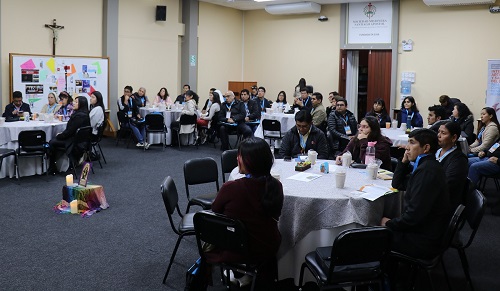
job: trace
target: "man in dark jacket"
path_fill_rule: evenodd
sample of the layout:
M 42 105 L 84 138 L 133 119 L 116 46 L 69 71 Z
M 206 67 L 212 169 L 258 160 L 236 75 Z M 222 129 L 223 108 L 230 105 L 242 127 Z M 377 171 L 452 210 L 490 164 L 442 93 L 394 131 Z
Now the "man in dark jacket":
M 245 114 L 246 116 L 244 121 L 246 126 L 248 126 L 254 133 L 259 124 L 259 121 L 261 117 L 261 112 L 257 103 L 256 100 L 251 100 L 250 97 L 250 93 L 248 89 L 243 89 L 240 93 L 241 102 L 242 102 L 245 110 Z
M 252 130 L 245 123 L 246 112 L 243 103 L 235 99 L 235 95 L 232 91 L 228 91 L 225 95 L 226 100 L 221 106 L 219 113 L 219 120 L 220 122 L 219 133 L 221 141 L 221 150 L 225 151 L 229 149 L 229 132 L 232 130 L 237 130 L 237 133 L 241 135 L 245 138 L 251 137 L 253 134 Z
M 294 157 L 300 155 L 306 155 L 310 149 L 315 150 L 318 154 L 317 159 L 328 159 L 328 145 L 324 133 L 312 124 L 312 116 L 308 110 L 301 110 L 295 114 L 296 126 L 292 127 L 285 135 L 282 140 L 282 143 L 279 151 L 281 156 L 285 157 Z
M 429 129 L 416 129 L 409 134 L 409 139 L 403 159 L 399 161 L 393 177 L 392 187 L 405 191 L 405 207 L 400 217 L 390 219 L 385 217 L 381 220 L 381 225 L 386 226 L 393 231 L 392 250 L 421 259 L 430 259 L 439 253 L 443 236 L 451 216 L 450 203 L 445 174 L 441 166 L 435 157 L 435 153 L 438 148 L 437 134 Z M 409 162 L 414 162 L 413 166 Z
M 439 98 L 440 105 L 443 106 L 445 110 L 445 115 L 443 119 L 449 119 L 452 114 L 453 108 L 454 110 L 454 105 L 461 102 L 460 99 L 456 98 L 451 98 L 447 95 L 441 95 Z
M 357 121 L 352 112 L 347 109 L 347 102 L 344 98 L 337 100 L 336 106 L 336 110 L 331 112 L 328 121 L 328 126 L 329 136 L 331 143 L 332 149 L 332 153 L 336 154 L 343 151 L 351 139 L 356 135 L 358 131 L 357 126 Z
M 6 119 L 16 118 L 17 117 L 21 117 L 25 111 L 31 114 L 31 112 L 29 104 L 23 102 L 23 100 L 22 93 L 19 91 L 15 91 L 14 90 L 12 100 L 13 98 L 13 102 L 6 105 L 3 115 Z

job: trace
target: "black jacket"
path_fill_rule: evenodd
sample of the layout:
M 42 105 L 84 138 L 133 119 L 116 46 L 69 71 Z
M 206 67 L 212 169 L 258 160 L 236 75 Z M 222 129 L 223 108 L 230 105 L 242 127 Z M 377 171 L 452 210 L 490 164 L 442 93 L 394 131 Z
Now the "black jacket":
M 248 116 L 250 121 L 260 120 L 261 116 L 261 113 L 260 108 L 256 101 L 257 100 L 248 100 L 246 107 L 244 102 L 241 102 L 245 111 L 246 114 L 246 109 L 248 106 L 248 112 L 249 110 Z
M 456 119 L 455 121 L 459 123 L 461 130 L 461 135 L 466 138 L 469 145 L 473 143 L 476 139 L 476 135 L 474 133 L 474 119 L 472 115 L 470 115 L 470 116 L 462 118 Z
M 292 107 L 292 109 L 299 108 L 299 110 L 305 109 L 310 110 L 312 109 L 312 103 L 311 98 L 309 95 L 308 98 L 304 101 L 303 102 L 304 106 L 300 106 L 296 104 L 295 103 Z
M 230 109 L 231 117 L 234 121 L 234 122 L 238 124 L 244 122 L 246 115 L 245 107 L 244 107 L 243 103 L 238 100 L 233 100 L 234 104 L 230 107 L 230 105 L 225 102 L 221 104 L 221 109 L 219 112 L 219 119 L 217 119 L 221 122 L 227 122 L 226 114 L 229 109 Z
M 468 172 L 468 158 L 461 150 L 458 146 L 454 151 L 449 154 L 440 162 L 444 170 L 449 191 L 451 209 L 455 209 L 459 204 L 464 204 L 464 200 L 466 191 L 466 184 Z
M 12 113 L 16 108 L 13 103 L 8 103 L 10 104 L 6 105 L 5 110 L 3 114 L 3 117 L 7 118 L 6 119 L 14 117 L 20 117 L 20 115 L 13 115 Z M 20 108 L 21 111 L 28 112 L 29 112 L 31 116 L 31 110 L 29 104 L 23 102 Z
M 324 133 L 313 125 L 311 125 L 311 129 L 308 138 L 306 142 L 306 146 L 304 154 L 307 154 L 307 151 L 311 149 L 315 150 L 318 154 L 317 159 L 328 159 L 328 145 Z M 300 139 L 298 131 L 295 125 L 287 132 L 283 138 L 279 153 L 284 157 L 295 157 L 301 154 Z
M 415 256 L 419 258 L 429 258 L 435 256 L 440 250 L 443 235 L 448 225 L 449 220 L 451 216 L 449 197 L 445 174 L 443 169 L 432 153 L 420 159 L 418 166 L 412 174 L 413 166 L 408 163 L 404 164 L 400 160 L 397 166 L 393 176 L 392 186 L 397 189 L 406 191 L 404 199 L 405 204 L 401 217 L 390 219 L 385 225 L 393 231 L 393 249 Z
M 267 108 L 271 108 L 271 106 L 272 102 L 265 98 L 263 98 L 263 100 L 258 99 L 260 98 L 256 98 L 252 100 L 257 103 L 260 111 L 265 112 L 266 107 Z M 265 106 L 262 106 L 263 105 Z
M 336 111 L 331 112 L 328 118 L 328 130 L 330 134 L 330 138 L 332 142 L 333 152 L 343 151 L 349 142 L 350 140 L 349 136 L 357 135 L 357 122 L 352 112 L 347 110 L 344 118 L 341 114 Z M 348 136 L 346 133 L 344 126 L 346 126 L 345 118 L 347 117 L 347 125 L 349 125 L 352 133 Z
M 71 116 L 66 126 L 66 129 L 55 137 L 59 140 L 67 140 L 74 137 L 76 133 L 77 129 L 82 128 L 80 127 L 90 126 L 90 120 L 88 112 L 86 113 L 82 111 L 75 111 Z

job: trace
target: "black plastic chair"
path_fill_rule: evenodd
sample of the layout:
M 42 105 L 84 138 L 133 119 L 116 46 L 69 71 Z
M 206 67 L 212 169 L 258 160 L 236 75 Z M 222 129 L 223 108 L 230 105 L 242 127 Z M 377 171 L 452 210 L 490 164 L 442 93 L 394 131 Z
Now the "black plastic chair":
M 457 249 L 461 260 L 462 265 L 466 278 L 471 290 L 474 290 L 469 270 L 469 266 L 465 251 L 472 243 L 474 239 L 476 233 L 478 229 L 486 209 L 486 200 L 481 191 L 474 189 L 471 191 L 469 191 L 465 201 L 465 220 L 469 226 L 470 230 L 469 231 L 470 233 L 467 240 L 465 242 L 460 239 L 464 231 L 465 222 L 459 230 L 459 234 L 456 239 L 452 241 L 451 247 Z
M 178 238 L 170 259 L 170 261 L 162 282 L 165 284 L 170 270 L 176 255 L 178 248 L 183 237 L 188 236 L 195 235 L 193 220 L 194 213 L 187 213 L 183 215 L 180 211 L 178 203 L 179 198 L 177 190 L 175 184 L 173 180 L 169 175 L 164 180 L 161 185 L 161 191 L 163 200 L 172 230 L 178 235 Z M 175 225 L 173 217 L 175 209 L 180 217 L 177 227 Z
M 185 185 L 188 202 L 186 213 L 188 213 L 192 205 L 197 205 L 205 209 L 211 209 L 212 203 L 215 199 L 219 190 L 218 173 L 218 169 L 216 161 L 212 158 L 207 157 L 203 158 L 197 158 L 189 160 L 184 163 L 184 173 Z M 213 193 L 202 194 L 192 198 L 190 197 L 189 186 L 192 185 L 205 184 L 208 183 L 215 183 L 217 192 Z
M 106 126 L 103 122 L 98 128 L 98 133 L 99 134 L 95 135 L 92 134 L 91 138 L 91 142 L 92 152 L 94 156 L 98 157 L 98 161 L 100 165 L 101 170 L 102 169 L 101 156 L 106 164 L 107 164 L 107 162 L 103 153 L 102 149 L 100 145 L 100 141 L 102 140 L 102 137 Z
M 164 139 L 163 146 L 163 150 L 165 149 L 167 142 L 167 127 L 165 126 L 163 114 L 153 113 L 151 113 L 146 115 L 145 119 L 146 133 L 146 142 L 148 142 L 148 133 L 159 133 L 163 134 Z M 146 149 L 146 147 L 144 147 L 144 152 Z
M 230 173 L 234 168 L 238 166 L 237 158 L 238 150 L 236 149 L 230 149 L 232 150 L 227 150 L 222 153 L 221 158 L 221 168 L 223 183 L 227 182 L 226 181 L 225 174 Z
M 280 121 L 276 120 L 267 119 L 263 119 L 262 121 L 262 125 L 263 135 L 264 139 L 269 139 L 270 143 L 275 140 L 280 140 L 283 138 L 281 130 L 281 125 Z
M 241 221 L 233 219 L 221 214 L 217 214 L 211 211 L 205 210 L 196 213 L 193 219 L 198 249 L 200 256 L 209 264 L 221 266 L 221 276 L 224 283 L 229 290 L 229 280 L 225 280 L 222 272 L 230 270 L 252 276 L 251 290 L 255 290 L 256 280 L 260 270 L 270 264 L 275 268 L 275 272 L 277 275 L 277 269 L 276 258 L 272 258 L 270 261 L 254 263 L 249 260 L 242 261 L 241 263 L 232 263 L 228 262 L 216 263 L 209 260 L 205 254 L 203 247 L 203 242 L 212 245 L 215 249 L 220 250 L 230 251 L 241 254 L 242 258 L 248 257 L 248 235 L 244 225 Z
M 127 140 L 126 146 L 129 147 L 129 143 L 133 138 L 133 133 L 131 127 L 130 129 L 129 120 L 127 116 L 126 117 L 126 112 L 120 111 L 117 112 L 117 117 L 119 124 L 119 130 L 117 131 L 116 140 L 116 146 L 123 139 Z
M 82 154 L 91 165 L 92 174 L 94 172 L 94 168 L 91 161 L 90 154 L 92 150 L 91 138 L 92 138 L 92 126 L 85 126 L 87 127 L 82 127 L 77 130 L 73 139 L 73 146 L 71 152 L 67 152 L 68 157 L 74 173 L 75 177 L 78 177 L 76 170 L 77 162 L 78 162 L 75 158 L 75 153 Z
M 197 116 L 195 115 L 188 115 L 182 114 L 184 115 L 181 115 L 179 120 L 178 127 L 172 126 L 171 127 L 172 131 L 177 133 L 177 140 L 179 148 L 180 151 L 181 147 L 181 143 L 180 136 L 181 135 L 180 131 L 180 127 L 183 125 L 191 125 L 193 126 L 193 130 L 191 132 L 182 134 L 194 134 L 195 138 L 196 137 L 197 133 L 197 128 L 196 124 L 197 120 Z M 196 147 L 198 148 L 198 144 L 195 142 Z M 189 137 L 188 140 L 189 142 Z
M 349 229 L 340 233 L 334 241 L 332 247 L 321 247 L 307 254 L 301 268 L 299 283 L 299 287 L 302 287 L 305 267 L 315 276 L 320 290 L 339 288 L 350 286 L 365 285 L 378 283 L 381 291 L 386 262 L 390 250 L 391 234 L 390 230 L 384 227 L 366 227 L 364 228 Z
M 15 156 L 16 152 L 14 149 L 2 148 L 0 148 L 0 172 L 2 167 L 2 166 L 4 158 L 5 158 L 12 155 Z
M 48 144 L 46 141 L 46 133 L 42 130 L 29 130 L 25 131 L 21 131 L 18 136 L 18 147 L 15 152 L 15 164 L 17 177 L 18 181 L 20 179 L 19 162 L 19 158 L 24 157 L 41 157 L 42 161 L 42 170 L 46 170 L 45 171 L 48 176 L 48 171 L 45 168 L 45 162 L 49 156 L 47 156 L 48 150 Z
M 486 181 L 489 179 L 493 179 L 497 192 L 499 192 L 500 190 L 500 174 L 496 174 L 492 175 L 488 175 L 482 176 L 481 177 L 479 184 L 479 189 L 484 192 L 485 187 L 486 185 Z
M 447 283 L 449 291 L 451 290 L 451 286 L 447 272 L 442 258 L 444 253 L 451 245 L 453 239 L 456 235 L 459 227 L 463 222 L 465 214 L 464 210 L 465 206 L 460 204 L 456 209 L 451 219 L 447 229 L 443 237 L 440 253 L 433 258 L 429 259 L 420 259 L 396 252 L 392 251 L 390 255 L 393 258 L 398 261 L 404 262 L 414 267 L 412 270 L 413 271 L 411 284 L 412 288 L 415 288 L 415 284 L 416 278 L 415 273 L 417 269 L 425 270 L 431 287 L 431 290 L 435 290 L 434 286 L 432 282 L 431 274 L 431 270 L 437 267 L 441 263 Z

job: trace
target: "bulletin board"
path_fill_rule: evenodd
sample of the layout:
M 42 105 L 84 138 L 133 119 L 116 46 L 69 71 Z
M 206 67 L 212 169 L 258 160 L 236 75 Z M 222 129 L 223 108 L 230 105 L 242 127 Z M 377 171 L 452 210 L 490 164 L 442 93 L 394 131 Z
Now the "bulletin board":
M 10 80 L 10 92 L 19 91 L 23 92 L 23 101 L 31 106 L 31 112 L 39 112 L 47 102 L 47 97 L 48 93 L 53 92 L 58 96 L 61 91 L 67 91 L 72 97 L 74 94 L 89 98 L 93 91 L 97 91 L 101 92 L 106 109 L 109 109 L 109 98 L 108 94 L 109 80 L 109 58 L 105 57 L 86 57 L 64 56 L 34 55 L 19 54 L 9 53 Z

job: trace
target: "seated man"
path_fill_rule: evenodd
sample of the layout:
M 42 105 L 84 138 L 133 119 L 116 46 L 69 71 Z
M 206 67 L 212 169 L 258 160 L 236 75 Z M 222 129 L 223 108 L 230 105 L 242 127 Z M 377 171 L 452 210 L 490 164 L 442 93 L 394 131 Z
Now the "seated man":
M 325 124 L 327 119 L 326 110 L 322 103 L 323 97 L 321 93 L 317 92 L 315 92 L 314 94 L 313 92 L 311 99 L 312 107 L 311 112 L 313 120 L 313 124 L 317 127 L 326 132 L 326 124 Z
M 299 110 L 306 109 L 310 110 L 313 106 L 311 100 L 312 88 L 311 86 L 307 86 L 300 89 L 300 98 L 294 98 L 292 109 L 298 108 Z
M 29 112 L 31 116 L 31 110 L 29 104 L 23 102 L 23 97 L 21 92 L 19 91 L 15 91 L 13 92 L 12 103 L 7 104 L 6 106 L 3 115 L 6 119 L 10 119 L 19 117 L 23 116 L 24 111 L 25 112 Z
M 445 118 L 445 108 L 439 105 L 433 105 L 428 108 L 429 111 L 427 119 L 428 123 L 428 128 L 436 132 L 437 133 L 439 129 L 440 126 L 451 120 L 449 120 Z
M 344 150 L 347 145 L 352 138 L 356 135 L 358 131 L 357 126 L 357 121 L 353 113 L 347 110 L 347 101 L 343 98 L 337 100 L 336 106 L 336 110 L 331 112 L 328 118 L 328 130 L 329 136 L 331 143 L 332 149 L 332 153 L 336 155 Z
M 147 149 L 149 148 L 149 144 L 145 140 L 146 134 L 145 127 L 144 118 L 142 118 L 139 112 L 139 102 L 136 101 L 135 97 L 132 93 L 132 87 L 127 85 L 124 89 L 124 95 L 118 98 L 117 102 L 119 111 L 128 123 L 122 124 L 121 125 L 131 128 L 134 135 L 138 142 L 136 145 L 138 147 L 144 147 Z
M 469 169 L 468 176 L 477 189 L 480 180 L 482 176 L 493 175 L 500 174 L 500 165 L 499 161 L 500 153 L 500 141 L 498 141 L 487 151 L 483 151 L 479 152 L 478 157 L 473 157 L 468 159 Z
M 140 87 L 138 91 L 133 94 L 136 101 L 139 107 L 145 107 L 149 101 L 148 97 L 146 95 L 146 90 L 144 87 Z
M 295 114 L 295 118 L 296 126 L 292 127 L 285 135 L 282 140 L 282 143 L 279 152 L 284 158 L 293 157 L 300 155 L 307 155 L 307 153 L 310 149 L 315 150 L 318 154 L 317 159 L 328 159 L 328 145 L 324 133 L 312 124 L 312 117 L 308 110 L 301 110 Z
M 248 90 L 247 89 L 243 89 L 240 93 L 241 102 L 243 103 L 245 110 L 246 117 L 245 118 L 245 124 L 251 128 L 252 132 L 256 132 L 255 131 L 259 124 L 259 121 L 261 117 L 261 113 L 259 109 L 259 106 L 255 100 L 250 100 L 250 94 Z
M 257 98 L 253 100 L 255 100 L 258 103 L 260 111 L 265 112 L 266 110 L 266 108 L 271 108 L 271 104 L 272 102 L 265 98 L 266 90 L 264 87 L 260 86 L 258 89 Z
M 244 139 L 253 136 L 253 132 L 245 123 L 245 108 L 242 102 L 235 100 L 235 96 L 232 91 L 228 91 L 225 96 L 226 100 L 222 105 L 219 114 L 220 127 L 219 128 L 219 133 L 221 141 L 221 150 L 224 151 L 229 149 L 229 131 L 233 128 L 237 130 L 237 133 L 242 135 Z
M 428 129 L 418 129 L 410 132 L 408 143 L 402 160 L 398 162 L 391 186 L 400 190 L 405 190 L 405 207 L 400 217 L 390 219 L 386 217 L 382 218 L 381 225 L 390 228 L 393 232 L 392 250 L 417 258 L 424 259 L 431 258 L 438 254 L 441 247 L 443 235 L 448 225 L 451 215 L 449 195 L 444 171 L 434 155 L 438 148 L 438 139 L 436 133 Z
M 190 91 L 190 85 L 186 84 L 184 85 L 183 86 L 183 92 L 182 94 L 177 96 L 176 100 L 173 102 L 177 103 L 182 104 L 185 102 L 185 94 L 189 89 Z

